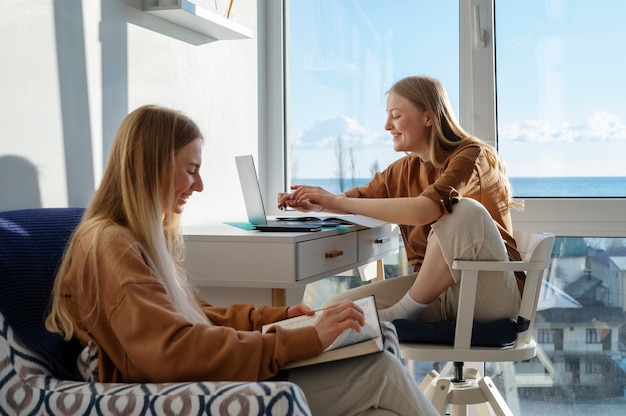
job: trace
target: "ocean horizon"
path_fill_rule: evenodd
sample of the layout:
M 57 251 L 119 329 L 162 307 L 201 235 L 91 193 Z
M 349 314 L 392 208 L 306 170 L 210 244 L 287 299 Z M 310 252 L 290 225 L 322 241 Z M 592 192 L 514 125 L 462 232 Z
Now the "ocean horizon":
M 560 197 L 564 198 L 573 197 L 626 197 L 626 177 L 614 177 L 509 177 L 515 198 L 534 197 Z M 291 183 L 319 186 L 335 194 L 366 183 L 372 178 L 353 178 L 343 180 L 343 189 L 339 189 L 339 179 L 307 178 L 302 179 L 296 178 Z

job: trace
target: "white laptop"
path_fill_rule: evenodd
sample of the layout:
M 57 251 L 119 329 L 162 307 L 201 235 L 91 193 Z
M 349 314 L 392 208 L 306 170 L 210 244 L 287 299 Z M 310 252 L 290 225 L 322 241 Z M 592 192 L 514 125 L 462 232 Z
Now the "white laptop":
M 308 231 L 319 231 L 324 227 L 334 227 L 341 224 L 340 222 L 312 217 L 285 217 L 272 220 L 267 219 L 254 161 L 252 155 L 235 156 L 235 158 L 240 182 L 249 222 L 253 225 L 253 229 L 261 231 L 291 232 Z

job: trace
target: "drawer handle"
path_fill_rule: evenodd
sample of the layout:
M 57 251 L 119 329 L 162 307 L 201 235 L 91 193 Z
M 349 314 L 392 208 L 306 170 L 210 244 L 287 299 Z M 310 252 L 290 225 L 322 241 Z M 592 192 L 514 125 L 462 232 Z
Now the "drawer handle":
M 342 250 L 333 250 L 333 251 L 325 253 L 325 258 L 330 259 L 342 256 L 344 254 Z
M 388 237 L 384 237 L 386 238 L 378 238 L 374 240 L 374 243 L 377 244 L 384 244 L 390 241 L 390 238 Z

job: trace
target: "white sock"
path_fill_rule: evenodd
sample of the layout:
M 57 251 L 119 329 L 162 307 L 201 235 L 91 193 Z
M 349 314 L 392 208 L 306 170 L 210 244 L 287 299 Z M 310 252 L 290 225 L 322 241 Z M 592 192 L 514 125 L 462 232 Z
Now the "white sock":
M 407 292 L 396 304 L 382 310 L 379 310 L 379 316 L 381 321 L 388 321 L 390 322 L 396 319 L 407 319 L 416 320 L 424 309 L 426 309 L 429 305 L 415 301 Z

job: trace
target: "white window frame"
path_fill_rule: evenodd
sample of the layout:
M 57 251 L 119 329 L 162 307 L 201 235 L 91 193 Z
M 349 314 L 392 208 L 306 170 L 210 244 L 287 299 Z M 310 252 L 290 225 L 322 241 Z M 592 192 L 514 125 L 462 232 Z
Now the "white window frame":
M 282 42 L 286 40 L 284 29 L 288 0 L 258 2 L 259 18 L 259 35 L 260 83 L 259 174 L 265 200 L 274 201 L 277 193 L 284 190 L 287 182 L 287 170 L 286 133 L 288 129 L 287 98 L 285 89 L 287 69 L 287 61 Z M 465 128 L 489 143 L 496 144 L 495 84 L 494 49 L 493 37 L 494 29 L 494 0 L 460 0 L 460 121 Z M 513 211 L 514 228 L 521 230 L 542 230 L 566 237 L 626 237 L 626 198 L 525 198 L 525 208 L 521 211 Z M 484 33 L 475 31 L 474 10 L 479 12 L 480 28 Z M 484 35 L 485 47 L 477 45 L 476 33 Z M 270 214 L 278 214 L 276 204 L 267 203 Z

